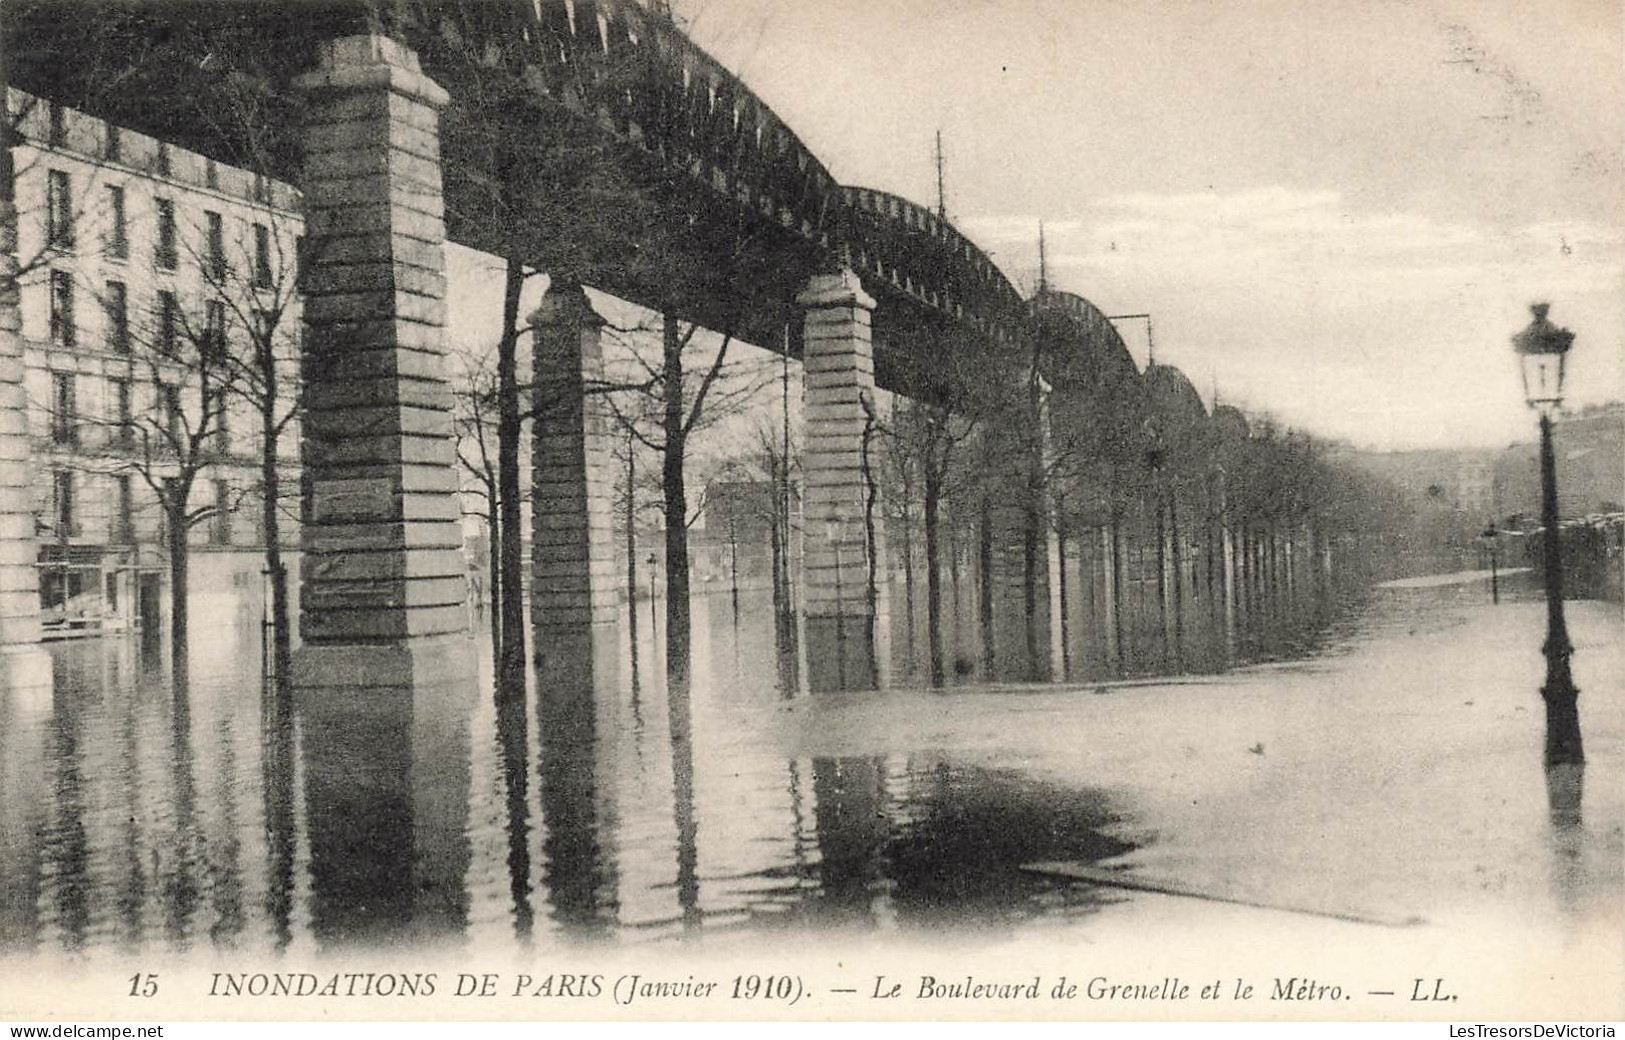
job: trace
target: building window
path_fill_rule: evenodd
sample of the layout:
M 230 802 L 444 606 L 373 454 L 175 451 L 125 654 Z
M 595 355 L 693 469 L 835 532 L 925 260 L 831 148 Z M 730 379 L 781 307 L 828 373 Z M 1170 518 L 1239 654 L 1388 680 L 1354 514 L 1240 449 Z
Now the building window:
M 205 211 L 207 240 L 206 253 L 207 273 L 217 283 L 224 280 L 226 273 L 226 261 L 223 228 L 223 219 L 219 213 L 212 211 Z
M 157 220 L 156 261 L 158 267 L 168 270 L 174 270 L 178 263 L 178 243 L 174 200 L 159 198 L 154 202 Z
M 48 172 L 47 189 L 47 229 L 48 245 L 57 248 L 68 249 L 74 246 L 74 222 L 73 218 L 71 180 L 66 171 L 52 170 Z
M 75 523 L 74 474 L 70 469 L 56 469 L 53 474 L 53 502 L 52 513 L 56 537 L 61 538 L 71 537 L 77 534 Z
M 50 330 L 52 341 L 61 345 L 71 347 L 76 344 L 76 327 L 74 311 L 74 289 L 72 272 L 53 269 L 50 274 Z
M 105 131 L 104 148 L 105 158 L 109 161 L 117 162 L 121 160 L 121 131 L 119 127 L 111 124 L 105 124 Z
M 114 477 L 115 500 L 112 539 L 115 543 L 128 544 L 134 542 L 133 507 L 133 498 L 131 477 L 127 474 L 121 474 Z
M 106 284 L 106 293 L 105 297 L 107 348 L 112 353 L 129 354 L 130 346 L 128 314 L 127 287 L 123 282 L 109 280 Z
M 162 356 L 173 357 L 177 351 L 180 320 L 178 298 L 173 290 L 161 289 L 157 292 L 158 341 L 157 346 Z
M 219 183 L 218 168 L 216 162 L 212 159 L 205 159 L 205 179 L 207 187 L 213 189 L 219 189 Z
M 229 484 L 223 480 L 215 480 L 213 484 L 214 494 L 214 515 L 210 530 L 211 542 L 218 545 L 231 544 L 231 508 Z
M 226 313 L 224 301 L 213 299 L 206 302 L 204 337 L 200 353 L 207 358 L 217 358 L 224 355 L 227 341 L 226 334 Z
M 104 253 L 110 258 L 123 260 L 128 258 L 128 237 L 125 193 L 122 186 L 108 185 L 104 187 L 107 211 L 107 224 L 104 236 Z
M 170 149 L 167 143 L 160 142 L 157 149 L 154 166 L 157 174 L 164 177 L 172 177 L 172 165 Z
M 261 203 L 270 204 L 272 199 L 271 179 L 260 173 L 254 173 L 253 178 L 252 191 L 254 200 Z
M 66 136 L 65 129 L 65 112 L 62 106 L 54 102 L 48 102 L 48 145 L 53 148 L 62 147 L 65 143 Z
M 256 287 L 269 288 L 273 285 L 271 258 L 270 231 L 266 225 L 255 223 L 253 227 L 254 243 L 254 283 Z
M 78 427 L 75 379 L 73 373 L 53 372 L 52 380 L 51 438 L 56 445 L 64 447 L 76 447 L 78 442 Z
M 164 428 L 168 442 L 168 447 L 172 450 L 179 451 L 184 441 L 180 388 L 174 384 L 162 384 L 161 395 Z
M 113 405 L 110 418 L 113 424 L 113 442 L 118 448 L 128 449 L 133 445 L 134 435 L 132 419 L 131 386 L 129 380 L 115 379 L 110 382 Z
M 229 411 L 226 400 L 223 395 L 216 399 L 216 404 L 214 420 L 214 445 L 216 454 L 222 458 L 230 454 L 230 434 Z

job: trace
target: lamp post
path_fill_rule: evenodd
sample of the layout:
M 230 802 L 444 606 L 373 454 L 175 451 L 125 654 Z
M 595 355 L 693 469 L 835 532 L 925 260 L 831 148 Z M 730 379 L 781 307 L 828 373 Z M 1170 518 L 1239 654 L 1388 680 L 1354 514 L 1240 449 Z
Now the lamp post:
M 1546 681 L 1540 692 L 1546 704 L 1547 726 L 1544 762 L 1548 766 L 1584 763 L 1577 707 L 1578 689 L 1574 686 L 1570 666 L 1572 647 L 1567 633 L 1563 605 L 1562 572 L 1553 441 L 1553 419 L 1562 399 L 1565 359 L 1575 335 L 1571 331 L 1557 327 L 1547 320 L 1548 303 L 1532 304 L 1533 322 L 1512 339 L 1521 363 L 1527 403 L 1540 413 L 1543 545 L 1548 628 L 1543 650 L 1547 663 Z
M 1498 604 L 1498 556 L 1497 537 L 1499 533 L 1492 519 L 1485 531 L 1481 533 L 1480 537 L 1487 548 L 1491 572 L 1492 604 Z
M 652 551 L 646 561 L 649 566 L 650 584 L 651 639 L 658 645 L 658 623 L 656 603 L 657 569 L 658 559 Z

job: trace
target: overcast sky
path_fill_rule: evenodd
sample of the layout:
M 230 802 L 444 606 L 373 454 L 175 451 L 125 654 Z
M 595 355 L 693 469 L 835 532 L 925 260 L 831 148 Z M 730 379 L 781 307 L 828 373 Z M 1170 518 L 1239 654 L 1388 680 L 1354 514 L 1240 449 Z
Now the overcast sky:
M 1534 3 L 1433 0 L 1164 2 L 1145 0 L 676 0 L 692 36 L 757 90 L 841 180 L 935 203 L 934 133 L 944 133 L 948 215 L 1026 290 L 1036 281 L 1038 220 L 1046 222 L 1050 280 L 1111 312 L 1151 312 L 1158 360 L 1181 366 L 1200 389 L 1324 434 L 1379 448 L 1499 444 L 1528 437 L 1534 421 L 1524 407 L 1508 337 L 1527 323 L 1530 300 L 1551 299 L 1553 319 L 1577 331 L 1569 393 L 1574 404 L 1620 397 L 1625 389 L 1625 246 L 1621 142 L 1625 137 L 1620 4 L 1615 0 Z M 1144 327 L 1124 330 L 1143 363 Z

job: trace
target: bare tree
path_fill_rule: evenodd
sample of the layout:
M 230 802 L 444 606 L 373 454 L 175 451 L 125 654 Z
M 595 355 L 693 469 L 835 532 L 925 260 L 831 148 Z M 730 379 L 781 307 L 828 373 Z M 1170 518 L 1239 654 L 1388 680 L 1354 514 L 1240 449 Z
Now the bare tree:
M 265 563 L 271 586 L 271 626 L 276 674 L 287 675 L 291 654 L 290 590 L 282 545 L 282 517 L 288 510 L 284 488 L 283 440 L 302 413 L 303 389 L 299 381 L 302 327 L 298 320 L 298 261 L 294 254 L 300 225 L 271 204 L 269 182 L 260 174 L 266 197 L 246 235 L 215 257 L 189 245 L 193 260 L 202 271 L 206 298 L 224 309 L 228 327 L 235 332 L 221 361 L 229 371 L 222 390 L 245 403 L 258 422 L 259 504 Z M 243 119 L 253 119 L 252 111 L 244 111 Z
M 636 388 L 609 396 L 616 419 L 642 445 L 657 454 L 661 461 L 661 491 L 666 543 L 667 615 L 667 671 L 673 680 L 686 680 L 690 666 L 690 565 L 688 557 L 688 529 L 699 513 L 690 509 L 687 466 L 692 438 L 703 428 L 737 414 L 773 376 L 766 365 L 751 362 L 729 363 L 734 337 L 726 331 L 714 347 L 698 345 L 699 324 L 681 322 L 669 311 L 661 316 L 658 356 L 646 329 L 612 329 L 611 333 L 626 349 L 629 367 L 635 374 L 622 385 Z
M 199 481 L 210 472 L 221 473 L 231 466 L 227 417 L 246 368 L 233 354 L 232 339 L 242 330 L 234 327 L 227 305 L 218 297 L 206 297 L 196 310 L 173 304 L 174 297 L 164 297 L 151 314 L 126 329 L 131 387 L 140 386 L 144 399 L 110 416 L 82 421 L 105 432 L 80 448 L 99 473 L 137 476 L 155 495 L 162 518 L 164 550 L 169 564 L 171 592 L 171 662 L 177 681 L 186 675 L 190 632 L 190 533 L 201 524 L 223 520 L 238 506 L 242 489 L 232 490 L 225 477 L 218 478 L 214 500 L 197 503 L 195 494 Z
M 487 593 L 494 665 L 501 661 L 503 597 L 501 593 L 502 569 L 502 540 L 500 532 L 500 483 L 497 476 L 495 447 L 497 382 L 491 352 L 470 348 L 454 352 L 464 363 L 461 371 L 454 373 L 452 382 L 453 420 L 459 466 L 472 483 L 463 482 L 464 492 L 461 497 L 465 514 L 478 517 L 483 523 L 487 534 L 488 576 Z M 470 508 L 469 499 L 478 499 L 480 504 Z

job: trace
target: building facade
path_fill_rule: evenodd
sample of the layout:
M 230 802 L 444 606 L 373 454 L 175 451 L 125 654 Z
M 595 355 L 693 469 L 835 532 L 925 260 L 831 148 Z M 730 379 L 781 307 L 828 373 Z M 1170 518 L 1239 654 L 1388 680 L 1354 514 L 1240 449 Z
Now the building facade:
M 167 589 L 166 517 L 158 490 L 190 475 L 194 480 L 186 502 L 195 616 L 208 617 L 211 596 L 261 596 L 263 412 L 273 386 L 282 490 L 279 500 L 281 542 L 298 545 L 298 429 L 294 416 L 301 323 L 295 286 L 302 225 L 298 193 L 291 187 L 13 90 L 7 96 L 14 127 L 19 275 L 42 617 L 47 637 L 125 629 L 162 618 Z

